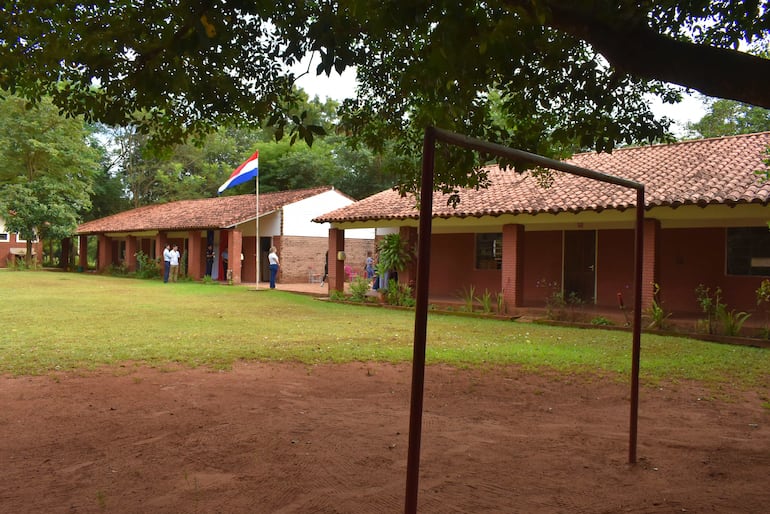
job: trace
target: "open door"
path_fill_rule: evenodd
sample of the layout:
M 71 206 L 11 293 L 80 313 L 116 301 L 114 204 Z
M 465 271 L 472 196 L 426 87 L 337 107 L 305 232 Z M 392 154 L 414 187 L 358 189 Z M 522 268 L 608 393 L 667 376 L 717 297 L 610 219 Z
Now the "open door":
M 591 230 L 583 231 L 564 231 L 564 289 L 565 299 L 569 298 L 571 294 L 576 294 L 585 304 L 594 304 L 596 296 L 596 231 Z

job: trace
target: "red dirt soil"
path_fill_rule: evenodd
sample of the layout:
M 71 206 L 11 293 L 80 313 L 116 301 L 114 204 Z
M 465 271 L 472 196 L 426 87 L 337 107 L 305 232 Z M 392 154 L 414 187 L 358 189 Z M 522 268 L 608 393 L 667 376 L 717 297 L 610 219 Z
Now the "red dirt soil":
M 0 486 L 0 511 L 11 513 L 41 512 L 192 513 L 403 513 L 407 454 L 411 366 L 373 364 L 318 365 L 242 363 L 226 373 L 200 369 L 157 370 L 132 365 L 79 374 L 60 374 L 38 377 L 0 378 L 0 460 L 4 474 Z M 490 370 L 462 370 L 432 365 L 427 368 L 418 511 L 422 513 L 668 513 L 679 512 L 766 513 L 770 502 L 770 413 L 756 393 L 721 389 L 717 394 L 694 382 L 641 387 L 637 464 L 628 465 L 629 386 L 598 377 L 532 374 L 513 367 Z

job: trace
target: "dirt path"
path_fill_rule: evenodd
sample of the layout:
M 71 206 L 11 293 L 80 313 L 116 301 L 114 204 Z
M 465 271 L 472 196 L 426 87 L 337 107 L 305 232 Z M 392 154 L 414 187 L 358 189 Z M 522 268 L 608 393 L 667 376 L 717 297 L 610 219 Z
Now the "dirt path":
M 0 460 L 4 474 L 0 484 L 1 512 L 232 513 L 403 513 L 411 367 L 379 364 L 317 365 L 239 364 L 231 373 L 196 370 L 163 371 L 129 366 L 87 374 L 0 379 Z M 490 371 L 470 371 L 434 366 L 427 369 L 419 502 L 420 513 L 668 513 L 679 512 L 764 513 L 770 503 L 770 414 L 756 394 L 727 391 L 731 400 L 716 399 L 696 383 L 642 389 L 639 428 L 638 464 L 628 465 L 628 387 L 602 379 L 533 375 L 511 367 Z

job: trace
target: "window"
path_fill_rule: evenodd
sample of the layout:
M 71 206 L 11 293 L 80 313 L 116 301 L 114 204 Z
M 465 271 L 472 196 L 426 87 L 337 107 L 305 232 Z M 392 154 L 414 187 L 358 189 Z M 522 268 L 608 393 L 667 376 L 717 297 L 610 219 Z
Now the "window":
M 502 233 L 484 233 L 482 234 L 476 234 L 476 269 L 502 269 Z
M 25 243 L 28 241 L 25 239 L 23 239 L 19 233 L 16 233 L 16 242 L 19 243 Z M 35 237 L 32 239 L 32 243 L 36 243 L 37 241 L 37 237 Z
M 766 227 L 747 227 L 743 228 L 727 228 L 727 275 L 751 275 L 770 276 L 770 230 Z
M 0 232 L 0 242 L 9 242 L 10 238 L 10 237 L 9 233 L 5 232 Z

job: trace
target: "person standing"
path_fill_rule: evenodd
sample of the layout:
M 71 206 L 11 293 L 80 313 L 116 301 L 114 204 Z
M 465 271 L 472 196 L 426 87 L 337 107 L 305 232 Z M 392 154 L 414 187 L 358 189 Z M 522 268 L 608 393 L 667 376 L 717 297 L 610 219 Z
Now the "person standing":
M 167 283 L 169 279 L 170 268 L 171 252 L 171 248 L 170 244 L 166 244 L 163 251 L 164 268 L 163 275 L 163 283 Z
M 180 253 L 178 250 L 178 246 L 174 245 L 172 250 L 170 252 L 170 278 L 172 282 L 177 282 L 179 274 Z
M 227 279 L 228 263 L 228 259 L 229 255 L 227 249 L 225 249 L 222 253 L 221 255 L 223 263 L 223 268 L 224 278 Z
M 271 246 L 269 251 L 268 258 L 270 274 L 270 288 L 273 289 L 277 286 L 275 284 L 277 274 L 279 269 L 279 265 L 280 265 L 276 247 Z
M 365 262 L 365 270 L 367 279 L 372 279 L 375 273 L 374 268 L 374 260 L 372 257 L 372 253 L 368 250 L 367 255 Z
M 205 275 L 210 277 L 212 274 L 215 255 L 213 245 L 208 245 L 206 251 L 205 258 L 206 264 L 206 268 Z
M 323 287 L 327 280 L 328 276 L 328 249 L 325 254 L 324 270 L 323 275 L 321 281 L 321 287 Z

